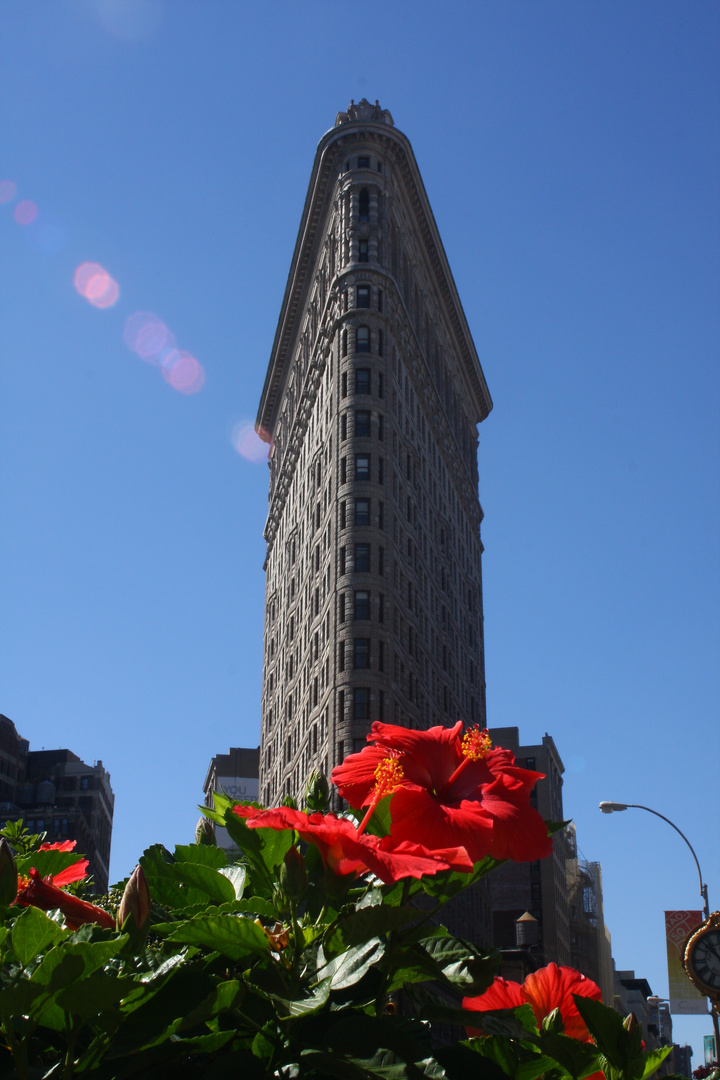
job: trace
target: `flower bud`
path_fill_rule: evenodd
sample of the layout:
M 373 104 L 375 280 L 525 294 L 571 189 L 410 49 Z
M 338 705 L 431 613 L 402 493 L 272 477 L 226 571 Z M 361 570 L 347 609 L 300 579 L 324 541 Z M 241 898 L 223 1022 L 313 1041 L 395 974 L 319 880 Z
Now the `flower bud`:
M 214 825 L 208 818 L 202 816 L 198 822 L 195 831 L 195 843 L 199 845 L 216 846 L 216 837 Z
M 307 886 L 307 875 L 304 860 L 297 847 L 292 846 L 286 854 L 280 872 L 280 886 L 285 896 L 290 900 L 298 900 L 303 894 Z
M 127 883 L 119 906 L 117 918 L 118 927 L 130 933 L 131 937 L 135 934 L 142 934 L 146 932 L 150 917 L 151 901 L 148 885 L 142 867 L 137 865 Z
M 2 838 L 0 842 L 0 906 L 9 905 L 15 900 L 18 889 L 18 874 L 12 850 L 6 839 Z
M 641 1054 L 643 1048 L 642 1033 L 641 1026 L 635 1014 L 632 1012 L 623 1020 L 623 1026 L 629 1034 L 628 1040 L 630 1053 L 634 1056 Z
M 329 784 L 327 779 L 324 774 L 315 769 L 308 780 L 305 795 L 305 802 L 308 809 L 313 812 L 326 812 L 329 802 Z

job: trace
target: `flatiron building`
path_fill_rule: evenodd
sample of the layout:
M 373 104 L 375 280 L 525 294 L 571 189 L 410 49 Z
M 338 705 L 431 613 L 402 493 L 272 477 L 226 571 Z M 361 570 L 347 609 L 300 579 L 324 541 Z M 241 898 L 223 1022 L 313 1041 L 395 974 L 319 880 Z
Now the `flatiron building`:
M 364 100 L 342 112 L 318 144 L 255 426 L 270 446 L 269 510 L 264 534 L 267 545 L 259 799 L 270 806 L 289 794 L 301 796 L 306 778 L 316 767 L 328 773 L 345 755 L 361 747 L 374 719 L 419 728 L 462 721 L 485 725 L 485 686 L 477 427 L 493 405 L 409 140 L 395 126 L 389 112 Z

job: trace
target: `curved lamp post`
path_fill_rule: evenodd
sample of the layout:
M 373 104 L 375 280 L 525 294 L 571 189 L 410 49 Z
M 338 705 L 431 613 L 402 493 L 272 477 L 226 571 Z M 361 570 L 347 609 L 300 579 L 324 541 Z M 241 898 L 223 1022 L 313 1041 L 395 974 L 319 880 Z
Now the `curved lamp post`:
M 703 909 L 704 919 L 708 918 L 710 913 L 709 906 L 707 885 L 703 882 L 701 870 L 697 856 L 692 846 L 686 836 L 672 821 L 662 814 L 648 807 L 638 804 L 626 804 L 609 801 L 604 801 L 599 804 L 599 809 L 604 813 L 609 814 L 614 812 L 624 811 L 630 808 L 642 809 L 660 818 L 668 824 L 682 837 L 692 854 L 697 869 L 700 888 L 700 894 L 703 900 Z M 720 1033 L 717 1014 L 713 1008 L 710 1012 L 713 1022 L 715 1038 L 715 1047 L 716 1055 L 720 1054 Z

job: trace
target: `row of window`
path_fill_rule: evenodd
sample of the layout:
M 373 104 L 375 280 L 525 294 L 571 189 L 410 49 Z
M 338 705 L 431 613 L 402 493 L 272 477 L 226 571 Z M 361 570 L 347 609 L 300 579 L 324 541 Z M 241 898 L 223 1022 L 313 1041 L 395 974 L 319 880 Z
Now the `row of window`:
M 371 472 L 371 455 L 367 454 L 354 454 L 354 477 L 355 481 L 369 481 L 372 479 Z M 345 484 L 348 478 L 347 457 L 342 457 L 340 461 L 340 483 Z M 384 484 L 384 459 L 380 457 L 377 462 L 377 481 L 380 485 Z M 351 457 L 351 466 L 353 462 Z
M 370 720 L 370 689 L 365 687 L 357 687 L 350 690 L 352 706 L 352 720 Z M 375 715 L 372 719 L 384 720 L 385 706 L 385 692 L 380 690 L 377 694 L 377 703 Z M 341 689 L 338 693 L 338 716 L 340 720 L 345 719 L 345 691 Z M 343 758 L 343 750 L 339 747 L 338 760 Z
M 373 393 L 372 378 L 372 370 L 368 368 L 356 368 L 354 371 L 354 387 L 356 395 L 369 395 Z M 384 381 L 382 372 L 376 372 L 376 393 L 379 398 L 383 398 L 384 394 Z M 348 391 L 348 373 L 344 371 L 341 375 L 341 398 L 347 397 Z
M 369 327 L 363 325 L 356 328 L 355 333 L 355 351 L 358 353 L 368 353 L 372 352 L 372 335 Z M 380 357 L 384 355 L 384 336 L 382 330 L 377 330 L 377 353 Z M 342 329 L 342 357 L 346 356 L 348 352 L 348 328 Z
M 342 640 L 338 644 L 338 671 L 344 671 L 346 667 L 346 653 L 351 653 L 351 665 L 353 669 L 369 669 L 371 665 L 371 638 L 354 638 L 350 649 L 345 646 L 349 644 Z M 379 640 L 377 651 L 377 668 L 381 673 L 385 668 L 385 642 Z
M 371 286 L 367 284 L 360 284 L 355 287 L 355 307 L 359 309 L 371 309 L 371 297 L 372 293 Z M 377 289 L 377 310 L 382 314 L 384 301 L 382 289 Z M 343 292 L 343 309 L 346 314 L 349 306 L 349 296 L 350 290 L 348 289 Z
M 368 410 L 354 410 L 354 433 L 355 437 L 371 437 L 371 412 Z M 341 414 L 341 440 L 346 440 L 348 431 L 348 417 L 349 413 L 347 411 Z M 377 416 L 377 436 L 380 441 L 384 441 L 384 415 L 380 413 Z
M 354 159 L 356 163 L 353 167 L 352 164 L 353 159 L 348 159 L 345 163 L 345 167 L 344 172 L 349 172 L 352 167 L 360 169 L 364 168 L 368 169 L 371 168 L 371 157 L 367 155 L 362 155 Z M 382 162 L 380 159 L 376 159 L 376 168 L 378 172 L 382 172 Z
M 356 543 L 354 546 L 354 559 L 353 568 L 355 573 L 371 573 L 371 545 L 366 543 Z M 377 550 L 377 572 L 379 576 L 384 576 L 385 568 L 384 563 L 385 549 L 380 545 Z M 340 575 L 344 575 L 347 571 L 346 564 L 346 548 L 343 544 L 339 551 L 339 571 Z
M 353 503 L 354 513 L 354 526 L 367 526 L 371 525 L 371 508 L 372 500 L 368 498 L 356 498 Z M 379 528 L 384 530 L 385 526 L 384 502 L 378 499 L 378 518 L 377 523 Z M 345 501 L 340 502 L 340 528 L 343 529 L 347 527 L 347 505 Z
M 371 620 L 372 599 L 371 594 L 368 590 L 356 590 L 352 593 L 353 603 L 353 610 L 352 617 L 356 620 Z M 346 621 L 346 594 L 342 591 L 338 597 L 338 619 L 341 623 Z M 384 623 L 385 605 L 385 596 L 381 592 L 377 597 L 377 618 L 380 623 Z

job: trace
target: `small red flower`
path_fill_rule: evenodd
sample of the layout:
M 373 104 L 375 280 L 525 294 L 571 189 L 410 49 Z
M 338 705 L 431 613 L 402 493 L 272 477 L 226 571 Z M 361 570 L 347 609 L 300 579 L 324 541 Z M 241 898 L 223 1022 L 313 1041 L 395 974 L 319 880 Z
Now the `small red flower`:
M 45 911 L 59 909 L 65 917 L 67 926 L 73 930 L 85 923 L 94 923 L 109 929 L 115 928 L 115 919 L 108 913 L 102 909 L 66 892 L 54 883 L 69 872 L 75 870 L 79 863 L 53 878 L 49 877 L 45 880 L 35 868 L 31 868 L 29 874 L 29 884 L 19 887 L 15 903 L 21 906 L 34 906 Z
M 585 1023 L 579 1013 L 573 999 L 575 995 L 601 1000 L 601 989 L 592 981 L 573 968 L 552 964 L 528 975 L 523 984 L 513 983 L 498 977 L 484 994 L 463 999 L 463 1008 L 480 1012 L 514 1008 L 525 1003 L 531 1004 L 538 1026 L 556 1008 L 560 1009 L 566 1035 L 584 1042 L 592 1041 Z M 482 1035 L 480 1030 L 467 1028 L 468 1035 Z
M 396 790 L 391 804 L 392 836 L 397 842 L 421 839 L 429 850 L 463 846 L 474 863 L 488 855 L 498 860 L 533 861 L 548 856 L 553 848 L 546 824 L 528 800 L 532 789 L 543 774 L 517 767 L 511 751 L 492 747 L 487 732 L 471 727 L 461 738 L 462 722 L 450 728 L 434 727 L 424 732 L 376 722 L 367 740 L 374 744 L 351 756 L 333 770 L 332 778 L 342 797 L 355 807 L 373 804 L 383 769 L 393 768 Z
M 265 810 L 237 805 L 233 811 L 244 819 L 250 828 L 295 829 L 302 839 L 313 844 L 319 849 L 325 865 L 338 875 L 363 874 L 369 870 L 388 885 L 406 877 L 418 878 L 452 868 L 467 871 L 473 866 L 462 848 L 432 851 L 421 845 L 405 841 L 397 843 L 387 836 L 382 838 L 365 834 L 350 821 L 331 814 L 314 813 L 309 815 L 287 807 Z

